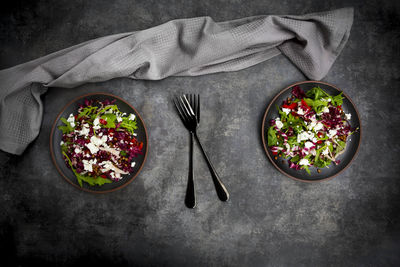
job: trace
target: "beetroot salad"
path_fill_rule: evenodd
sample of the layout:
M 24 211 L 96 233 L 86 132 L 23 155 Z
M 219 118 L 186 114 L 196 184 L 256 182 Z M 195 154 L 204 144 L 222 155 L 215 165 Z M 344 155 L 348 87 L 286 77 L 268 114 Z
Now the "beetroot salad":
M 133 114 L 122 113 L 114 103 L 115 101 L 106 100 L 102 101 L 85 100 L 83 104 L 79 107 L 76 114 L 70 114 L 68 118 L 60 118 L 64 125 L 58 127 L 63 133 L 62 140 L 60 144 L 62 153 L 67 166 L 71 169 L 77 178 L 78 183 L 82 188 L 82 182 L 85 182 L 92 186 L 97 185 L 101 185 L 122 179 L 122 175 L 126 175 L 131 173 L 135 165 L 135 157 L 142 153 L 143 143 L 136 140 L 136 116 Z
M 341 162 L 337 157 L 345 151 L 347 139 L 356 129 L 352 129 L 349 122 L 351 115 L 344 112 L 342 108 L 343 98 L 342 93 L 335 96 L 331 96 L 319 87 L 315 87 L 309 90 L 305 93 L 299 86 L 295 86 L 290 97 L 286 99 L 278 109 L 279 117 L 271 120 L 268 132 L 268 145 L 276 161 L 279 156 L 288 159 L 289 167 L 297 170 L 304 169 L 310 174 L 309 166 L 320 168 L 328 167 L 332 162 L 337 165 Z M 316 170 L 320 173 L 320 169 Z

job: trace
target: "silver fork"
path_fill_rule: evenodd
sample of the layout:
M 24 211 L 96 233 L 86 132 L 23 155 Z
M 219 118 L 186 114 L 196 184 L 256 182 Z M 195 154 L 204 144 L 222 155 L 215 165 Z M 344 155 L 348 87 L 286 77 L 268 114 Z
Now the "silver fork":
M 220 179 L 207 154 L 205 151 L 197 134 L 197 129 L 199 125 L 200 121 L 200 96 L 191 94 L 189 95 L 183 95 L 174 99 L 174 102 L 183 123 L 189 132 L 191 137 L 190 140 L 190 147 L 189 170 L 188 184 L 186 197 L 185 202 L 187 206 L 193 208 L 196 204 L 194 189 L 193 161 L 193 139 L 196 139 L 198 143 L 206 162 L 211 174 L 218 197 L 222 201 L 227 201 L 229 198 L 229 194 L 226 188 Z

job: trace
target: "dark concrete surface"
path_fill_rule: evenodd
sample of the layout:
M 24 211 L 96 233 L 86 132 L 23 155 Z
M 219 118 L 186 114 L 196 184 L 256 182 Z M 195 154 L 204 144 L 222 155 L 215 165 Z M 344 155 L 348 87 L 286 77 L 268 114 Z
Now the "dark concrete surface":
M 144 29 L 177 18 L 208 15 L 219 21 L 260 14 L 299 14 L 348 6 L 355 7 L 355 20 L 349 41 L 324 81 L 332 83 L 343 89 L 354 101 L 360 112 L 363 128 L 363 138 L 359 153 L 351 166 L 336 178 L 322 183 L 306 184 L 289 179 L 276 170 L 264 154 L 260 139 L 261 118 L 268 103 L 283 87 L 305 78 L 283 55 L 242 71 L 195 77 L 168 78 L 161 81 L 137 81 L 121 79 L 69 89 L 52 88 L 44 95 L 45 113 L 40 135 L 21 157 L 0 152 L 0 266 L 83 266 L 88 263 L 92 266 L 129 265 L 142 266 L 398 266 L 400 262 L 400 156 L 400 44 L 400 1 L 322 1 L 318 0 L 292 1 L 273 0 L 199 1 L 97 1 L 12 1 L 11 7 L 2 2 L 0 21 L 0 68 L 7 68 L 87 40 L 109 34 Z M 136 180 L 124 189 L 106 195 L 94 195 L 80 191 L 68 184 L 57 172 L 50 159 L 49 142 L 50 127 L 62 106 L 78 95 L 94 91 L 104 91 L 119 95 L 134 105 L 142 115 L 149 132 L 149 154 L 145 167 Z M 195 210 L 185 209 L 184 202 L 188 164 L 188 136 L 174 110 L 170 97 L 177 92 L 200 92 L 203 100 L 202 123 L 198 132 L 216 168 L 231 194 L 231 202 L 223 203 L 217 199 L 206 165 L 197 149 L 195 166 L 198 206 Z

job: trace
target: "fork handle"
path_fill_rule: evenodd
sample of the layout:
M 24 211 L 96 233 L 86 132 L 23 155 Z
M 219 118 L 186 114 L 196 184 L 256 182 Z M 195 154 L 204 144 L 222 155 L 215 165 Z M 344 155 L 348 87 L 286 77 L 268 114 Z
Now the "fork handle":
M 185 199 L 185 203 L 188 208 L 194 208 L 196 205 L 195 188 L 194 183 L 194 179 L 193 160 L 193 152 L 194 134 L 190 132 L 190 143 L 189 168 L 188 181 L 186 195 Z
M 213 180 L 216 191 L 218 196 L 221 201 L 227 201 L 229 198 L 229 194 L 226 188 L 220 179 L 217 173 L 208 157 L 208 156 L 203 147 L 197 135 L 197 133 L 194 133 L 194 135 L 204 156 Z

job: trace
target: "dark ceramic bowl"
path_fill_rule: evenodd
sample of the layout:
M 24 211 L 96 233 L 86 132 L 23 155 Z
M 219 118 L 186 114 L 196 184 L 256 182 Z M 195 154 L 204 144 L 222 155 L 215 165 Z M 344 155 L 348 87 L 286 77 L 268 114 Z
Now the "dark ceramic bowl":
M 336 95 L 343 91 L 332 85 L 327 83 L 316 81 L 305 81 L 293 84 L 281 91 L 271 102 L 267 108 L 262 123 L 262 140 L 265 151 L 272 164 L 281 172 L 291 178 L 305 182 L 312 182 L 326 180 L 332 178 L 337 175 L 349 166 L 358 151 L 361 139 L 361 125 L 358 112 L 355 106 L 349 97 L 343 92 L 344 99 L 342 107 L 345 112 L 352 114 L 350 124 L 352 128 L 359 128 L 359 130 L 357 131 L 348 138 L 347 144 L 345 152 L 337 158 L 341 161 L 338 165 L 332 164 L 327 168 L 318 168 L 322 171 L 319 174 L 316 167 L 310 167 L 311 175 L 304 170 L 297 170 L 289 168 L 288 160 L 285 160 L 280 157 L 276 159 L 268 147 L 268 137 L 267 133 L 269 126 L 269 121 L 279 116 L 276 106 L 280 106 L 285 99 L 291 96 L 291 91 L 294 86 L 298 86 L 306 92 L 310 89 L 316 86 L 320 86 L 325 91 L 331 95 Z
M 80 96 L 73 100 L 64 107 L 58 115 L 53 125 L 50 136 L 50 150 L 53 161 L 58 171 L 66 180 L 68 182 L 77 188 L 88 192 L 97 193 L 107 193 L 124 187 L 134 180 L 141 170 L 145 162 L 148 148 L 148 138 L 146 128 L 141 117 L 134 107 L 121 98 L 111 94 L 105 93 L 92 93 Z M 91 186 L 84 182 L 82 187 L 79 185 L 76 177 L 72 171 L 66 164 L 63 158 L 60 145 L 62 138 L 62 132 L 58 128 L 58 126 L 63 125 L 59 118 L 63 117 L 67 118 L 72 113 L 76 114 L 80 103 L 81 105 L 85 99 L 102 101 L 107 99 L 112 100 L 116 100 L 115 104 L 116 104 L 121 112 L 136 114 L 138 128 L 136 131 L 137 135 L 137 139 L 139 142 L 143 142 L 143 153 L 134 159 L 136 164 L 132 173 L 123 176 L 121 180 L 99 186 Z

